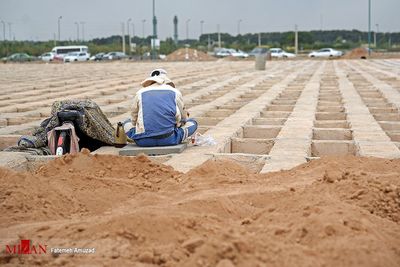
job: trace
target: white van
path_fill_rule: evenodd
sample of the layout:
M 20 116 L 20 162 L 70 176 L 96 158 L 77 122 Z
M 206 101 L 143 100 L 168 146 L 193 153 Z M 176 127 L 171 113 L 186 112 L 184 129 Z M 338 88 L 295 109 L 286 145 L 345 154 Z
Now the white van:
M 88 54 L 89 54 L 90 57 L 89 51 L 87 46 L 57 46 L 53 48 L 51 52 L 54 54 L 54 59 L 57 60 L 63 60 L 64 56 L 71 52 L 84 52 Z

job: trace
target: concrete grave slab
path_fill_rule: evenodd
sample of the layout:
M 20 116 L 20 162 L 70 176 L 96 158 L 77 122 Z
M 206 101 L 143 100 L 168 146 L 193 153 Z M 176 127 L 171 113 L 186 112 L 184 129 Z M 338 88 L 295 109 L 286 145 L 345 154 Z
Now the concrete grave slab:
M 182 143 L 175 146 L 171 146 L 149 147 L 138 147 L 137 145 L 133 144 L 129 144 L 119 150 L 119 155 L 124 156 L 135 156 L 139 154 L 154 155 L 178 154 L 182 152 L 186 149 L 187 145 L 186 143 Z

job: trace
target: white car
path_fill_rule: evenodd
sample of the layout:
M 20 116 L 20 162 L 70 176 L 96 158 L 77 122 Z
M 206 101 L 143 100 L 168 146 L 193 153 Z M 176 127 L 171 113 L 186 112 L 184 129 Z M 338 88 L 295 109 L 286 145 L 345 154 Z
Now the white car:
M 270 49 L 271 57 L 278 58 L 292 58 L 296 57 L 296 55 L 292 53 L 289 53 L 285 51 L 280 48 L 272 48 Z
M 90 58 L 90 54 L 89 54 L 85 52 L 70 52 L 63 58 L 64 62 L 84 61 L 88 61 Z
M 238 49 L 238 50 L 233 49 L 229 49 L 231 56 L 241 58 L 248 58 L 249 56 L 250 55 L 246 53 Z
M 246 53 L 240 50 L 230 49 L 226 48 L 222 48 L 217 52 L 214 54 L 218 57 L 226 57 L 230 56 L 243 58 L 247 58 L 249 55 Z
M 105 60 L 118 60 L 127 58 L 127 55 L 125 53 L 121 52 L 109 52 L 111 53 L 106 53 L 108 54 L 103 55 L 102 59 Z
M 321 50 L 311 52 L 308 56 L 311 57 L 339 57 L 343 55 L 343 53 L 344 52 L 340 51 L 330 48 L 322 48 L 324 49 L 319 49 Z
M 226 48 L 222 48 L 218 50 L 215 54 L 215 56 L 220 57 L 226 57 L 231 55 L 231 52 L 228 50 L 231 50 Z
M 54 53 L 48 52 L 49 53 L 45 53 L 38 57 L 43 61 L 48 62 L 50 62 L 54 60 Z

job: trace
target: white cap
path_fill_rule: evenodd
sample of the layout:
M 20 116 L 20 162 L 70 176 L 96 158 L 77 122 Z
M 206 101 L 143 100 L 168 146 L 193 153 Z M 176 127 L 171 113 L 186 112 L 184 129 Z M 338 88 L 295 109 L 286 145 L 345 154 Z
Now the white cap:
M 150 77 L 146 78 L 141 84 L 143 87 L 147 87 L 155 83 L 160 84 L 167 84 L 173 87 L 175 87 L 174 83 L 167 77 L 167 73 L 164 69 L 158 68 L 150 72 Z

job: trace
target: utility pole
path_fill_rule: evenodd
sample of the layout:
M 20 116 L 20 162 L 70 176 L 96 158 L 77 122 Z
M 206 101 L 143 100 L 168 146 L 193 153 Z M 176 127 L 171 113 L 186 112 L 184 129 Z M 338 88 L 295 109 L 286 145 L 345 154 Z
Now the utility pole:
M 77 42 L 79 42 L 79 24 L 80 23 L 76 22 L 75 23 L 77 27 Z
M 200 36 L 203 35 L 203 28 L 204 20 L 201 20 L 200 23 Z
M 295 53 L 297 56 L 298 52 L 298 26 L 296 23 L 295 28 Z
M 176 15 L 175 15 L 173 20 L 174 26 L 174 42 L 176 46 L 178 43 L 178 19 Z
M 125 23 L 123 22 L 121 23 L 122 31 L 122 51 L 124 54 L 126 50 L 125 47 Z
M 127 28 L 128 38 L 128 42 L 129 46 L 128 51 L 129 55 L 131 52 L 131 37 L 129 27 L 130 21 L 132 21 L 132 20 L 130 17 L 127 21 Z
M 62 16 L 59 16 L 58 19 L 58 40 L 60 43 L 60 21 L 62 18 Z
M 3 41 L 6 41 L 6 28 L 5 23 L 2 19 L 1 23 L 3 24 Z
M 371 54 L 371 0 L 368 0 L 368 53 L 370 57 Z
M 218 39 L 218 47 L 221 48 L 221 37 L 220 30 L 220 26 L 221 25 L 217 24 Z
M 186 39 L 188 43 L 189 37 L 189 22 L 192 20 L 188 19 L 186 21 Z
M 12 23 L 10 22 L 8 22 L 9 30 L 9 39 L 11 42 L 12 38 L 12 32 L 11 27 Z
M 136 24 L 132 23 L 132 38 L 136 37 L 135 36 L 135 25 Z
M 143 19 L 142 22 L 142 37 L 144 40 L 145 36 L 145 25 L 146 19 Z
M 157 19 L 155 13 L 155 0 L 153 0 L 153 37 L 152 52 L 152 56 L 153 60 L 156 60 L 157 58 L 156 46 L 157 34 Z
M 377 29 L 374 36 L 374 45 L 376 49 L 377 47 L 378 40 L 377 39 L 379 31 L 379 24 L 375 24 L 375 25 Z
M 85 22 L 80 22 L 80 23 L 82 27 L 82 41 L 85 41 L 85 35 L 84 32 L 85 34 L 84 28 Z
M 238 19 L 237 27 L 238 35 L 240 35 L 240 25 L 242 21 L 242 19 L 240 19 L 239 21 Z
M 258 33 L 258 46 L 261 46 L 261 33 Z

